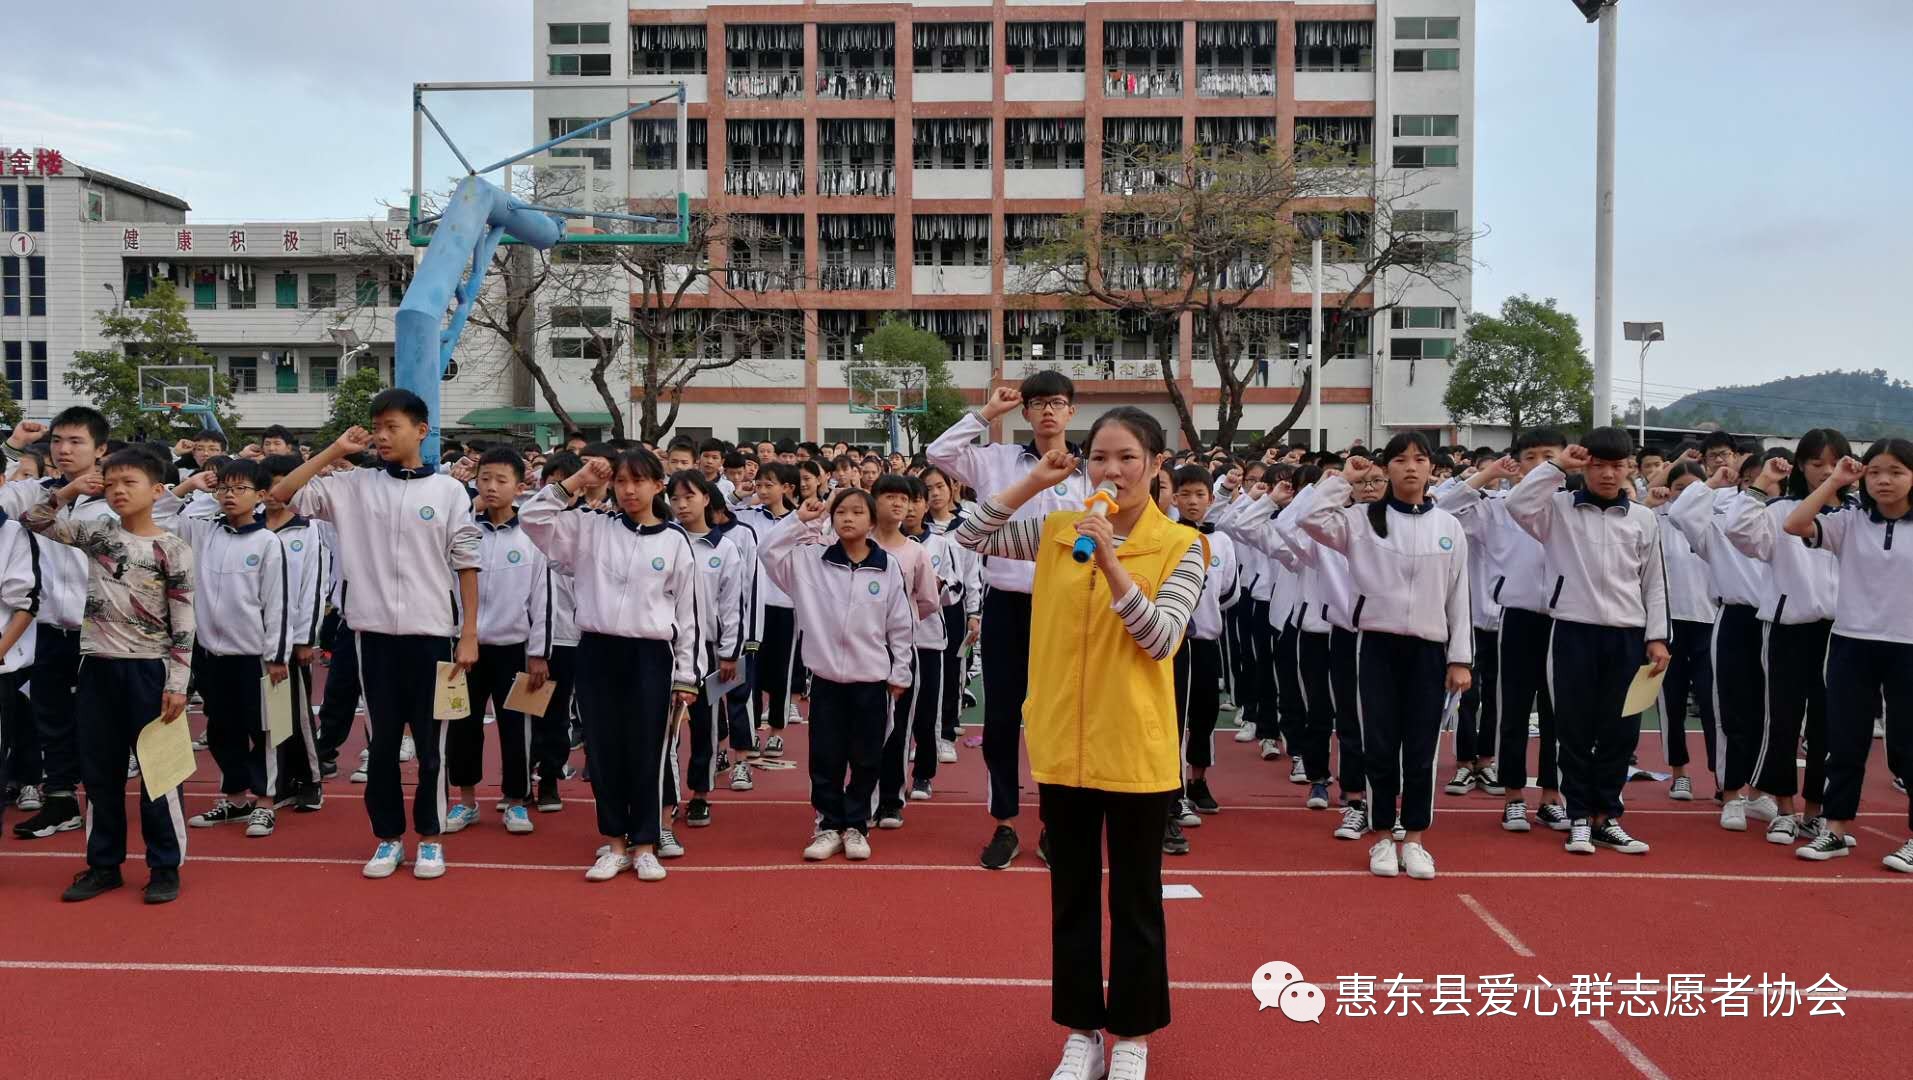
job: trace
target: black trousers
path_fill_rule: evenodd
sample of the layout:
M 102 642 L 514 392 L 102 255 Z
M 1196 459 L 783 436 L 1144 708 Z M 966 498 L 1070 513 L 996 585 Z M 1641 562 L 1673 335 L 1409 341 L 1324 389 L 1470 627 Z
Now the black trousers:
M 1835 633 L 1830 638 L 1826 671 L 1827 701 L 1827 753 L 1824 816 L 1833 821 L 1852 822 L 1857 816 L 1867 761 L 1871 751 L 1872 721 L 1884 704 L 1885 751 L 1889 772 L 1913 764 L 1913 645 L 1854 638 Z M 1913 831 L 1913 801 L 1909 801 L 1907 825 Z
M 78 744 L 76 704 L 80 657 L 79 646 L 80 632 L 41 624 L 37 630 L 35 661 L 30 669 L 31 703 L 40 752 L 45 791 L 49 795 L 72 795 L 81 781 L 80 750 Z M 120 778 L 124 781 L 124 761 Z
M 1690 693 L 1700 712 L 1707 768 L 1718 776 L 1711 649 L 1712 623 L 1676 620 L 1672 624 L 1673 640 L 1669 642 L 1670 660 L 1657 700 L 1664 755 L 1667 764 L 1684 768 L 1690 761 L 1686 728 Z
M 357 636 L 341 617 L 337 621 L 333 636 L 332 655 L 325 686 L 325 696 L 320 708 L 319 752 L 323 763 L 336 762 L 340 748 L 349 737 L 362 693 Z
M 1332 775 L 1330 757 L 1330 736 L 1335 727 L 1335 712 L 1330 669 L 1331 634 L 1298 631 L 1295 636 L 1296 659 L 1299 674 L 1298 689 L 1304 720 L 1299 740 L 1292 744 L 1298 748 L 1311 783 L 1326 783 Z
M 1027 693 L 1031 595 L 999 589 L 988 590 L 982 605 L 981 641 L 983 649 L 984 709 L 983 754 L 988 785 L 989 814 L 1000 822 L 1015 818 L 1019 814 L 1020 784 L 1019 773 L 1022 708 Z
M 875 807 L 875 796 L 893 701 L 886 683 L 838 683 L 812 675 L 809 733 L 811 800 L 821 830 L 867 829 Z
M 1455 752 L 1458 763 L 1492 758 L 1496 755 L 1499 729 L 1496 695 L 1492 691 L 1498 680 L 1498 631 L 1475 628 L 1473 632 L 1475 660 L 1470 688 L 1463 694 L 1460 702 L 1455 739 Z
M 765 718 L 773 730 L 782 730 L 786 725 L 788 704 L 793 694 L 802 694 L 806 679 L 797 639 L 793 608 L 767 605 L 765 609 L 765 624 L 758 654 L 758 691 L 764 694 L 767 702 Z
M 207 722 L 206 733 L 208 749 L 221 771 L 221 793 L 230 796 L 249 792 L 261 799 L 269 799 L 277 790 L 278 757 L 270 742 L 265 713 L 262 658 L 255 656 L 217 656 L 195 647 L 193 661 L 194 681 L 202 701 Z
M 926 658 L 935 654 L 919 649 L 913 649 L 911 663 L 911 685 L 901 698 L 892 699 L 891 719 L 885 729 L 877 795 L 874 812 L 900 808 L 904 801 L 904 782 L 917 698 L 922 686 L 922 670 Z M 934 743 L 931 743 L 931 755 L 934 762 Z
M 1280 727 L 1291 754 L 1298 753 L 1307 725 L 1307 711 L 1301 683 L 1300 666 L 1300 613 L 1291 613 L 1284 625 L 1276 630 L 1274 639 L 1273 667 L 1277 690 L 1277 708 Z
M 356 633 L 370 735 L 365 803 L 372 828 L 379 840 L 400 840 L 405 832 L 405 806 L 399 759 L 402 738 L 408 727 L 414 739 L 417 780 L 413 798 L 412 824 L 421 838 L 435 837 L 441 832 L 447 811 L 446 778 L 441 766 L 444 747 L 444 725 L 433 717 L 438 663 L 451 660 L 451 641 L 441 637 L 360 632 Z
M 700 684 L 696 701 L 689 705 L 687 731 L 674 724 L 669 731 L 665 757 L 670 777 L 662 796 L 662 806 L 676 808 L 681 797 L 680 789 L 687 785 L 693 797 L 707 796 L 715 785 L 719 748 L 732 723 L 728 707 L 728 696 L 714 700 L 707 685 Z M 689 738 L 689 759 L 683 775 L 678 774 L 680 741 Z M 747 725 L 743 749 L 747 751 L 751 744 Z
M 1250 723 L 1249 703 L 1243 699 L 1253 696 L 1249 693 L 1248 673 L 1252 647 L 1248 642 L 1246 629 L 1253 603 L 1245 585 L 1236 604 L 1225 613 L 1225 652 L 1228 665 L 1231 701 L 1236 705 L 1236 717 L 1238 725 Z
M 918 648 L 916 652 L 916 663 L 913 683 L 909 696 L 909 735 L 912 745 L 908 752 L 911 780 L 933 781 L 938 769 L 937 740 L 941 734 L 946 696 L 943 691 L 946 650 Z
M 940 688 L 942 696 L 940 738 L 954 743 L 960 731 L 962 708 L 961 694 L 965 683 L 965 642 L 968 632 L 967 618 L 962 604 L 952 604 L 943 609 L 947 644 L 942 656 L 942 667 Z
M 125 787 L 127 760 L 141 729 L 160 715 L 165 684 L 164 661 L 156 659 L 120 659 L 93 656 L 83 660 L 77 696 L 79 764 L 87 796 L 86 856 L 89 867 L 118 867 L 125 862 L 127 823 Z M 143 780 L 136 794 L 147 866 L 157 868 L 177 868 L 183 861 L 186 848 L 184 816 L 177 788 L 156 801 L 147 797 Z M 183 716 L 174 723 L 186 723 Z
M 495 717 L 500 749 L 502 795 L 507 799 L 525 801 L 530 795 L 531 730 L 523 713 L 506 708 L 505 703 L 516 677 L 525 670 L 526 643 L 479 645 L 479 660 L 467 674 L 471 708 L 466 717 L 445 722 L 445 767 L 450 787 L 474 787 L 481 782 L 483 773 L 484 717 L 488 702 Z
M 310 664 L 291 664 L 288 669 L 291 683 L 293 734 L 273 750 L 276 763 L 276 777 L 273 794 L 275 800 L 293 796 L 300 785 L 315 784 L 320 781 L 316 723 L 310 703 L 312 679 Z
M 550 678 L 554 685 L 553 694 L 544 716 L 531 718 L 533 762 L 542 780 L 554 784 L 563 778 L 563 770 L 570 756 L 570 733 L 577 673 L 577 646 L 552 644 L 547 661 Z
M 1392 829 L 1398 820 L 1397 797 L 1400 801 L 1399 820 L 1405 830 L 1418 831 L 1430 827 L 1434 806 L 1434 774 L 1445 695 L 1446 649 L 1442 643 L 1382 632 L 1363 631 L 1358 640 L 1358 699 L 1371 828 L 1383 833 Z
M 1757 609 L 1752 605 L 1723 604 L 1714 626 L 1711 648 L 1715 710 L 1721 763 L 1720 787 L 1733 791 L 1754 781 L 1759 744 L 1765 727 L 1765 674 L 1762 664 L 1762 624 L 1757 617 Z
M 1826 746 L 1826 700 L 1825 665 L 1832 624 L 1830 620 L 1799 624 L 1763 623 L 1767 707 L 1763 735 L 1754 767 L 1754 784 L 1761 792 L 1777 796 L 1803 795 L 1808 802 L 1818 804 L 1824 795 Z M 1800 744 L 1803 725 L 1806 743 L 1804 788 L 1795 764 L 1795 750 Z
M 1338 781 L 1345 801 L 1366 799 L 1366 776 L 1359 708 L 1358 678 L 1358 633 L 1337 627 L 1331 630 L 1329 659 L 1330 691 L 1335 713 L 1335 725 L 1339 757 Z
M 660 835 L 660 808 L 663 796 L 667 729 L 676 720 L 672 684 L 673 657 L 671 642 L 584 633 L 577 648 L 578 677 L 575 694 L 584 728 L 599 834 L 641 845 L 656 845 Z
M 0 752 L 0 787 L 38 785 L 42 777 L 40 744 L 30 699 L 19 691 L 19 687 L 31 676 L 31 667 L 0 675 Z
M 1184 733 L 1184 760 L 1189 766 L 1206 769 L 1215 763 L 1214 738 L 1220 703 L 1219 679 L 1222 673 L 1223 660 L 1220 640 L 1185 637 L 1179 649 L 1179 663 L 1176 668 L 1178 713 Z
M 1510 799 L 1519 799 L 1530 778 L 1527 769 L 1528 719 L 1532 710 L 1539 712 L 1540 746 L 1535 781 L 1542 790 L 1559 790 L 1560 777 L 1557 759 L 1555 708 L 1546 683 L 1547 644 L 1552 621 L 1549 616 L 1519 608 L 1504 608 L 1496 662 L 1498 671 L 1496 708 L 1501 729 L 1497 773 Z
M 1259 739 L 1280 739 L 1279 683 L 1275 671 L 1276 630 L 1269 622 L 1270 601 L 1251 601 L 1251 621 L 1246 629 L 1251 654 L 1248 673 L 1251 719 Z
M 1548 654 L 1549 688 L 1555 702 L 1555 721 L 1562 789 L 1569 818 L 1619 818 L 1624 812 L 1622 793 L 1639 737 L 1638 718 L 1621 715 L 1628 688 L 1644 659 L 1644 631 L 1640 628 L 1599 626 L 1558 619 L 1553 621 Z
M 1170 1023 L 1170 997 L 1161 878 L 1163 828 L 1177 792 L 1136 794 L 1039 783 L 1039 814 L 1049 837 L 1052 935 L 1052 1020 L 1071 1029 L 1106 1030 L 1120 1038 L 1145 1037 Z M 1103 986 L 1103 849 L 1108 849 L 1109 986 L 1106 999 Z

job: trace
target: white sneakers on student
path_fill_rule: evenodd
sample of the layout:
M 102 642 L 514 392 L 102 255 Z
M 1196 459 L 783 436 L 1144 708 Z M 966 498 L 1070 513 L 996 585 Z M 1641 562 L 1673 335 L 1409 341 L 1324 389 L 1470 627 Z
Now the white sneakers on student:
M 1913 873 L 1913 839 L 1910 840 L 1895 851 L 1883 857 L 1882 864 L 1885 868 L 1903 873 Z
M 256 806 L 249 816 L 246 834 L 249 838 L 262 838 L 272 836 L 276 822 L 276 813 L 272 807 Z
M 374 856 L 363 867 L 363 876 L 374 879 L 390 877 L 404 861 L 404 853 L 403 844 L 399 841 L 381 841 L 377 847 Z
M 1772 820 L 1766 832 L 1766 840 L 1770 843 L 1789 846 L 1796 842 L 1800 832 L 1798 819 L 1792 814 L 1782 814 Z
M 1066 1040 L 1060 1062 L 1052 1074 L 1051 1080 L 1101 1080 L 1106 1076 L 1105 1051 L 1104 1040 L 1101 1032 L 1094 1032 L 1087 1036 L 1073 1032 Z
M 1411 879 L 1424 880 L 1432 879 L 1436 876 L 1435 863 L 1432 856 L 1423 845 L 1417 842 L 1404 842 L 1401 847 L 1400 858 L 1403 869 Z
M 603 882 L 612 880 L 620 873 L 630 868 L 633 862 L 628 855 L 615 853 L 606 848 L 600 850 L 595 862 L 585 873 L 585 879 L 590 882 Z
M 803 853 L 804 859 L 808 861 L 823 861 L 844 850 L 844 841 L 842 835 L 835 830 L 821 830 L 815 834 Z
M 1776 800 L 1773 796 L 1764 794 L 1745 801 L 1746 818 L 1751 821 L 1772 822 L 1779 813 Z
M 1400 863 L 1395 843 L 1391 837 L 1382 837 L 1370 848 L 1369 861 L 1371 873 L 1381 877 L 1396 877 L 1400 871 Z
M 1234 737 L 1234 741 L 1238 743 L 1247 743 L 1256 741 L 1255 731 L 1252 726 L 1245 724 L 1240 724 L 1237 728 Z
M 948 764 L 955 763 L 958 759 L 958 752 L 953 741 L 942 739 L 937 739 L 937 759 L 940 764 Z
M 421 842 L 418 846 L 416 859 L 414 863 L 413 872 L 415 878 L 423 880 L 435 879 L 444 875 L 446 868 L 441 844 L 436 842 Z
M 528 834 L 534 832 L 534 826 L 528 808 L 523 805 L 512 805 L 505 810 L 503 819 L 506 832 L 514 834 Z
M 1296 755 L 1293 759 L 1289 779 L 1292 784 L 1306 784 L 1308 780 L 1306 765 L 1302 757 Z
M 871 848 L 867 838 L 862 831 L 854 828 L 845 830 L 842 835 L 842 848 L 846 859 L 853 861 L 868 860 L 871 856 Z
M 413 761 L 416 754 L 414 738 L 408 734 L 402 736 L 399 759 L 401 763 Z
M 1720 826 L 1723 830 L 1743 832 L 1747 830 L 1748 812 L 1748 801 L 1743 795 L 1726 801 L 1722 807 L 1719 820 Z
M 349 783 L 362 784 L 367 782 L 369 763 L 369 750 L 361 749 L 358 767 L 349 775 Z
M 753 789 L 753 782 L 751 768 L 747 762 L 740 761 L 731 769 L 730 789 L 734 791 L 749 791 Z
M 1147 1049 L 1146 1044 L 1120 1039 L 1111 1051 L 1107 1076 L 1109 1080 L 1145 1080 L 1147 1064 Z
M 1267 761 L 1279 759 L 1282 753 L 1281 745 L 1277 740 L 1270 738 L 1259 739 L 1259 752 L 1261 759 Z
M 479 821 L 480 815 L 476 807 L 460 803 L 451 807 L 442 826 L 442 832 L 449 834 L 456 833 Z
M 639 855 L 632 862 L 633 868 L 640 881 L 649 882 L 662 881 L 668 874 L 654 853 L 647 852 Z

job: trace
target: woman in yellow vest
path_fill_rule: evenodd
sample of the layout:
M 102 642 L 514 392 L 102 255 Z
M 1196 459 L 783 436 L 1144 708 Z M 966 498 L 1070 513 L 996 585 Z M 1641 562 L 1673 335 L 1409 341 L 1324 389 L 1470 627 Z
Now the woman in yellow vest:
M 1030 684 L 1023 708 L 1025 735 L 1048 842 L 1052 898 L 1052 1018 L 1071 1031 L 1053 1080 L 1143 1080 L 1149 1035 L 1171 1019 L 1160 875 L 1164 824 L 1181 782 L 1172 659 L 1204 584 L 1208 556 L 1199 532 L 1175 526 L 1157 507 L 1151 492 L 1166 453 L 1163 429 L 1147 412 L 1124 406 L 1097 419 L 1088 439 L 1087 479 L 1111 498 L 1105 516 L 1062 510 L 1039 520 L 1010 521 L 1015 511 L 1037 493 L 1060 485 L 1079 465 L 1067 451 L 1050 451 L 1021 482 L 987 500 L 954 534 L 958 543 L 988 555 L 1035 562 L 1030 641 Z M 1110 973 L 1107 1001 L 1102 988 L 1102 851 L 1106 835 L 1109 856 Z M 1071 554 L 1081 537 L 1094 541 L 1094 555 L 1080 563 Z M 1118 1040 L 1104 1065 L 1104 1030 Z

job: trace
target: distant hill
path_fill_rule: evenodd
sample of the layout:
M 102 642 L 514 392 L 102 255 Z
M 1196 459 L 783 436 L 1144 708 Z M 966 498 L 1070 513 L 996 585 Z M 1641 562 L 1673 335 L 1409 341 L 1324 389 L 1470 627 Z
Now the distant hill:
M 1794 435 L 1815 427 L 1837 427 L 1854 442 L 1888 435 L 1913 436 L 1913 381 L 1890 378 L 1885 370 L 1837 371 L 1787 378 L 1752 386 L 1737 386 L 1692 393 L 1662 408 L 1648 408 L 1648 423 L 1672 427 L 1695 427 L 1709 421 L 1731 431 Z

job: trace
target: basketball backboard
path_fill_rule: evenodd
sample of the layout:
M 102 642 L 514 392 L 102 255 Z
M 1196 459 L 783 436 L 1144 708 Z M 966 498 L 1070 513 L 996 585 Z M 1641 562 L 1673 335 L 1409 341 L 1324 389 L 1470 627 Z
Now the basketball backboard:
M 892 413 L 907 415 L 927 412 L 927 372 L 922 366 L 878 364 L 856 364 L 845 367 L 849 410 L 856 414 Z

